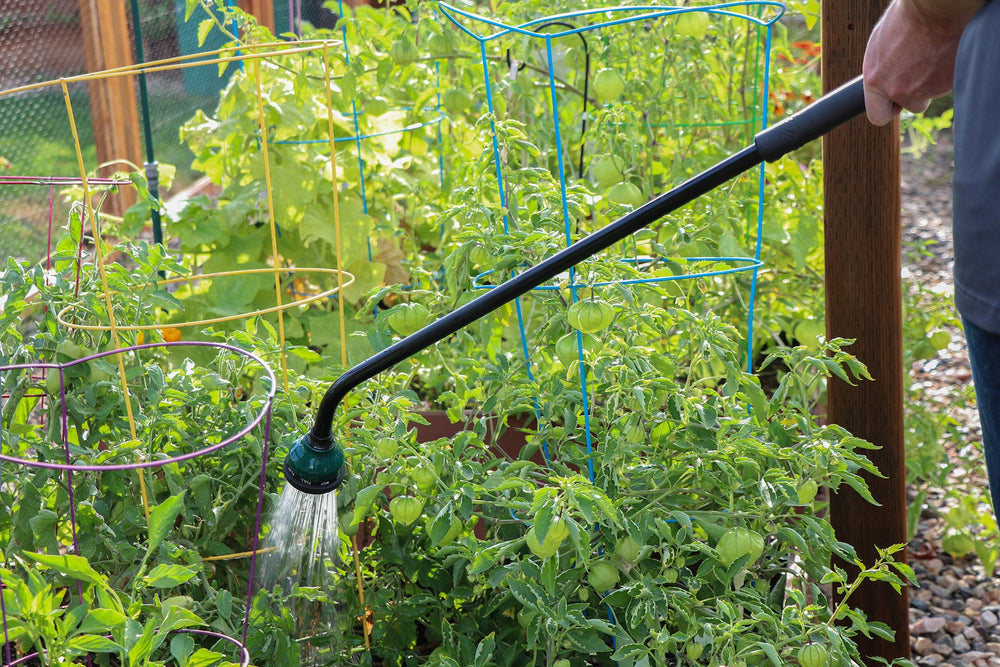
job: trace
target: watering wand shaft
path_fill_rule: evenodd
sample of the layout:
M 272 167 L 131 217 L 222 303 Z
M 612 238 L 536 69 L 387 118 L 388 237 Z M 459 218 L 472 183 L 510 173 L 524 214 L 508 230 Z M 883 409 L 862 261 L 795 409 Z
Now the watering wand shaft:
M 581 239 L 535 266 L 491 289 L 479 297 L 349 369 L 330 386 L 322 399 L 312 428 L 306 437 L 311 447 L 318 450 L 334 447 L 332 428 L 334 413 L 346 394 L 363 382 L 454 333 L 462 328 L 564 272 L 571 267 L 605 249 L 764 161 L 772 162 L 863 113 L 865 109 L 862 81 L 859 76 L 796 113 L 757 134 L 754 143 L 601 229 Z

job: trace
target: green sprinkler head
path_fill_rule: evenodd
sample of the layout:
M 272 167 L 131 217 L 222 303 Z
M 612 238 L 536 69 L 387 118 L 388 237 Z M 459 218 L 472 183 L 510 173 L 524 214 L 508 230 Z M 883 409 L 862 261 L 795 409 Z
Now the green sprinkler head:
M 334 490 L 343 482 L 346 472 L 344 451 L 332 441 L 325 447 L 317 446 L 307 433 L 294 442 L 284 461 L 284 471 L 287 482 L 301 492 L 312 494 L 324 494 Z

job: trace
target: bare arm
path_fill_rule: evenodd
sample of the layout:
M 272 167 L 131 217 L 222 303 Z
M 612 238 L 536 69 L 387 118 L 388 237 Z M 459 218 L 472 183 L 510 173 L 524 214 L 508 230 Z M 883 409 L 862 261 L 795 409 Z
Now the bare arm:
M 926 110 L 931 98 L 945 94 L 952 89 L 956 51 L 965 27 L 987 0 L 893 0 L 870 36 L 865 55 L 863 68 L 867 112 L 871 122 L 877 125 L 888 124 L 903 108 L 916 112 Z

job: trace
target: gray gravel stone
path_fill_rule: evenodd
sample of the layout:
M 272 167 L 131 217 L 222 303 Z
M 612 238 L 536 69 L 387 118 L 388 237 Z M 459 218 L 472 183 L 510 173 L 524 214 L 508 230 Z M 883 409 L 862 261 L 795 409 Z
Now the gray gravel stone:
M 933 635 L 943 629 L 946 623 L 946 619 L 940 616 L 929 616 L 919 620 L 911 626 L 910 631 L 912 635 Z

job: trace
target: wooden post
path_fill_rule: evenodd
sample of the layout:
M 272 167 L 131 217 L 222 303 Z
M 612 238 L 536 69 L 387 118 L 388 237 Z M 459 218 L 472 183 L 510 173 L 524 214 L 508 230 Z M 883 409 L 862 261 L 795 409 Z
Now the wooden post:
M 866 566 L 877 558 L 876 548 L 907 542 L 904 447 L 901 288 L 900 138 L 898 122 L 878 129 L 861 117 L 827 135 L 823 145 L 825 204 L 826 300 L 827 335 L 857 339 L 849 350 L 867 365 L 874 381 L 862 381 L 856 386 L 832 379 L 828 389 L 829 420 L 882 447 L 868 454 L 886 479 L 867 477 L 873 496 L 882 506 L 873 507 L 846 486 L 831 499 L 831 519 L 839 539 L 853 545 Z M 885 0 L 840 0 L 822 3 L 822 65 L 824 90 L 830 90 L 860 73 L 868 36 L 889 1 Z M 890 659 L 909 656 L 908 591 L 897 594 L 889 585 L 879 583 L 863 586 L 850 601 L 874 621 L 886 622 L 895 632 L 895 642 L 857 636 L 862 655 Z
M 91 104 L 92 121 L 98 162 L 103 163 L 115 160 L 127 160 L 141 168 L 143 164 L 134 77 L 115 77 L 90 81 L 88 87 Z M 87 72 L 95 72 L 133 64 L 129 24 L 125 2 L 108 2 L 104 0 L 79 0 Z M 132 187 L 121 187 L 117 195 L 107 198 L 103 208 L 105 212 L 120 215 L 136 201 L 136 193 Z M 126 165 L 119 164 L 101 171 L 100 176 L 131 169 Z
M 273 32 L 275 31 L 275 18 L 273 0 L 242 0 L 239 4 L 242 9 L 256 18 L 258 24 L 266 27 Z

